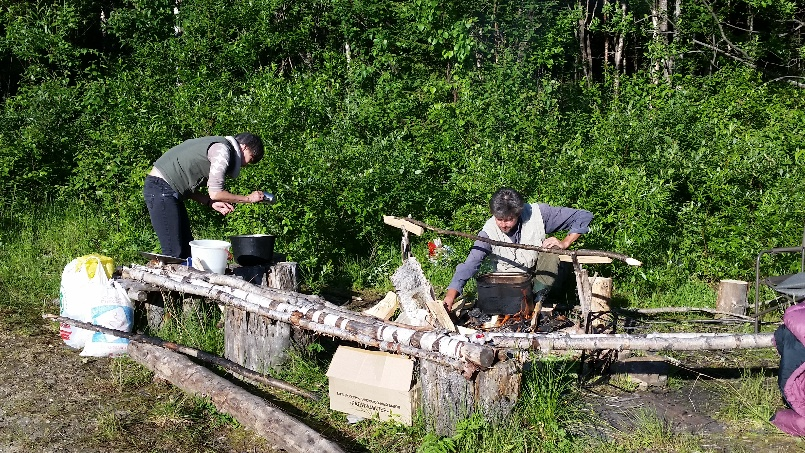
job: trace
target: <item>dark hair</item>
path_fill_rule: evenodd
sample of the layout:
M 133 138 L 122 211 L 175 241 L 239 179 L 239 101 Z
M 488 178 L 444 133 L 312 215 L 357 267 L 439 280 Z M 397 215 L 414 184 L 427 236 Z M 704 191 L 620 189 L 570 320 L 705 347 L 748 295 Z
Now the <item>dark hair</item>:
M 264 154 L 264 148 L 262 140 L 259 136 L 247 132 L 243 132 L 238 134 L 234 137 L 237 142 L 242 145 L 246 145 L 251 151 L 253 159 L 251 163 L 254 164 L 258 163 L 262 158 Z
M 489 203 L 491 214 L 497 218 L 504 218 L 519 217 L 524 207 L 524 201 L 521 195 L 515 190 L 508 188 L 501 188 L 494 193 L 491 198 Z

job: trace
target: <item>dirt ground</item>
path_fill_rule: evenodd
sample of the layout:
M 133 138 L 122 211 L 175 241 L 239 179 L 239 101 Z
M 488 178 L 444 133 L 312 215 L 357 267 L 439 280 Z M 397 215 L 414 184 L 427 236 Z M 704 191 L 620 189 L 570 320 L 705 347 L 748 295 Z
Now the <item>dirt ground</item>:
M 59 337 L 57 330 L 49 331 L 46 326 L 31 334 L 10 331 L 0 323 L 0 453 L 61 452 L 244 452 L 267 451 L 265 441 L 240 429 L 233 430 L 226 426 L 188 430 L 187 425 L 193 422 L 193 415 L 170 409 L 181 407 L 185 396 L 168 384 L 144 379 L 138 382 L 124 362 L 103 358 L 86 358 L 66 347 Z M 166 408 L 161 415 L 153 408 Z
M 617 438 L 618 433 L 634 433 L 645 436 L 646 431 L 661 429 L 665 432 L 690 437 L 700 451 L 715 452 L 766 452 L 775 453 L 805 451 L 805 441 L 783 433 L 764 419 L 750 413 L 754 408 L 749 403 L 754 395 L 741 395 L 753 392 L 742 387 L 746 379 L 745 370 L 749 369 L 762 379 L 763 386 L 774 394 L 777 385 L 775 356 L 763 350 L 707 351 L 678 354 L 679 361 L 672 358 L 665 362 L 670 379 L 663 385 L 643 387 L 639 390 L 624 389 L 625 375 L 614 374 L 584 388 L 584 398 L 604 423 L 598 428 L 597 437 Z M 737 412 L 741 421 L 731 421 L 730 410 Z M 646 423 L 647 416 L 657 424 Z M 655 358 L 664 357 L 658 354 Z
M 0 453 L 31 452 L 224 452 L 241 453 L 273 450 L 262 440 L 240 428 L 234 429 L 225 424 L 188 432 L 186 425 L 193 422 L 192 418 L 166 414 L 161 417 L 155 414 L 154 407 L 180 405 L 184 395 L 169 384 L 148 379 L 137 380 L 135 366 L 107 359 L 81 357 L 63 344 L 56 330 L 45 325 L 33 333 L 19 333 L 5 327 L 0 320 Z M 596 434 L 610 438 L 619 431 L 626 432 L 639 425 L 639 414 L 649 410 L 660 418 L 670 430 L 696 435 L 702 451 L 727 452 L 780 452 L 805 451 L 805 446 L 801 440 L 782 434 L 769 424 L 741 428 L 721 421 L 717 414 L 724 407 L 723 392 L 715 391 L 714 384 L 722 385 L 732 379 L 736 382 L 741 376 L 722 376 L 710 382 L 706 379 L 685 379 L 674 388 L 627 391 L 605 384 L 588 387 L 586 399 L 603 420 L 607 421 Z

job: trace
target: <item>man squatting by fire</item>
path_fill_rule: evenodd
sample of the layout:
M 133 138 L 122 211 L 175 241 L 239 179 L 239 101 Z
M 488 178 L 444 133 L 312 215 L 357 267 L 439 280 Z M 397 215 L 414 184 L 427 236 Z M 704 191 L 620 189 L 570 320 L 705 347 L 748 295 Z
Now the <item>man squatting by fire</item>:
M 501 188 L 492 195 L 489 205 L 492 216 L 487 221 L 477 236 L 507 243 L 532 245 L 553 248 L 566 249 L 582 235 L 589 231 L 589 225 L 594 215 L 589 211 L 564 207 L 556 207 L 542 203 L 526 204 L 519 192 L 508 188 Z M 474 244 L 465 261 L 457 266 L 443 301 L 448 310 L 452 310 L 456 299 L 461 293 L 467 281 L 477 273 L 486 258 L 491 267 L 491 272 L 517 272 L 533 274 L 533 286 L 535 301 L 539 301 L 550 289 L 558 274 L 559 256 L 555 254 L 494 245 L 478 240 Z M 559 231 L 567 231 L 565 238 L 560 240 L 553 236 L 545 237 Z

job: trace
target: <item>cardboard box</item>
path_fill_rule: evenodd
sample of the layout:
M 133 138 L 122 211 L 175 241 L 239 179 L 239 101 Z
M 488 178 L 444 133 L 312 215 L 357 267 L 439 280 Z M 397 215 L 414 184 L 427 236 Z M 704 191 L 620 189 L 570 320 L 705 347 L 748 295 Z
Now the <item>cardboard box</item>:
M 372 351 L 344 346 L 339 346 L 328 369 L 330 409 L 367 418 L 377 417 L 381 420 L 393 420 L 410 426 L 412 422 L 412 415 L 417 409 L 419 397 L 419 385 L 411 386 L 414 361 L 401 356 L 379 351 Z

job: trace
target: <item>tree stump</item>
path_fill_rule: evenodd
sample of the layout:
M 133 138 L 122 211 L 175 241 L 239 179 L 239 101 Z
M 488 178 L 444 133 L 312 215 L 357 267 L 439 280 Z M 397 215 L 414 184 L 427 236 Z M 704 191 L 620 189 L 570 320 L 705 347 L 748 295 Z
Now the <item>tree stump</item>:
M 298 292 L 298 264 L 295 262 L 280 262 L 271 266 L 267 276 L 267 281 L 266 286 L 271 288 L 287 290 Z
M 519 397 L 522 372 L 513 360 L 500 361 L 486 371 L 479 371 L 473 379 L 468 380 L 454 369 L 428 360 L 420 360 L 421 402 L 424 416 L 431 430 L 442 436 L 454 436 L 456 423 L 476 411 L 480 411 L 486 420 L 493 423 L 510 414 Z
M 748 302 L 747 303 L 748 286 L 748 282 L 737 280 L 722 280 L 719 284 L 716 309 L 718 312 L 730 313 L 738 315 L 745 315 L 747 310 Z M 728 315 L 719 314 L 717 317 L 722 318 Z
M 284 363 L 287 357 L 287 351 L 292 345 L 292 329 L 290 324 L 274 321 L 265 317 L 249 313 L 236 308 L 226 307 L 224 313 L 224 357 L 249 369 L 260 372 L 276 367 Z M 277 289 L 297 291 L 298 287 L 297 277 L 298 273 L 298 264 L 294 262 L 281 262 L 271 265 L 266 279 L 266 286 Z

